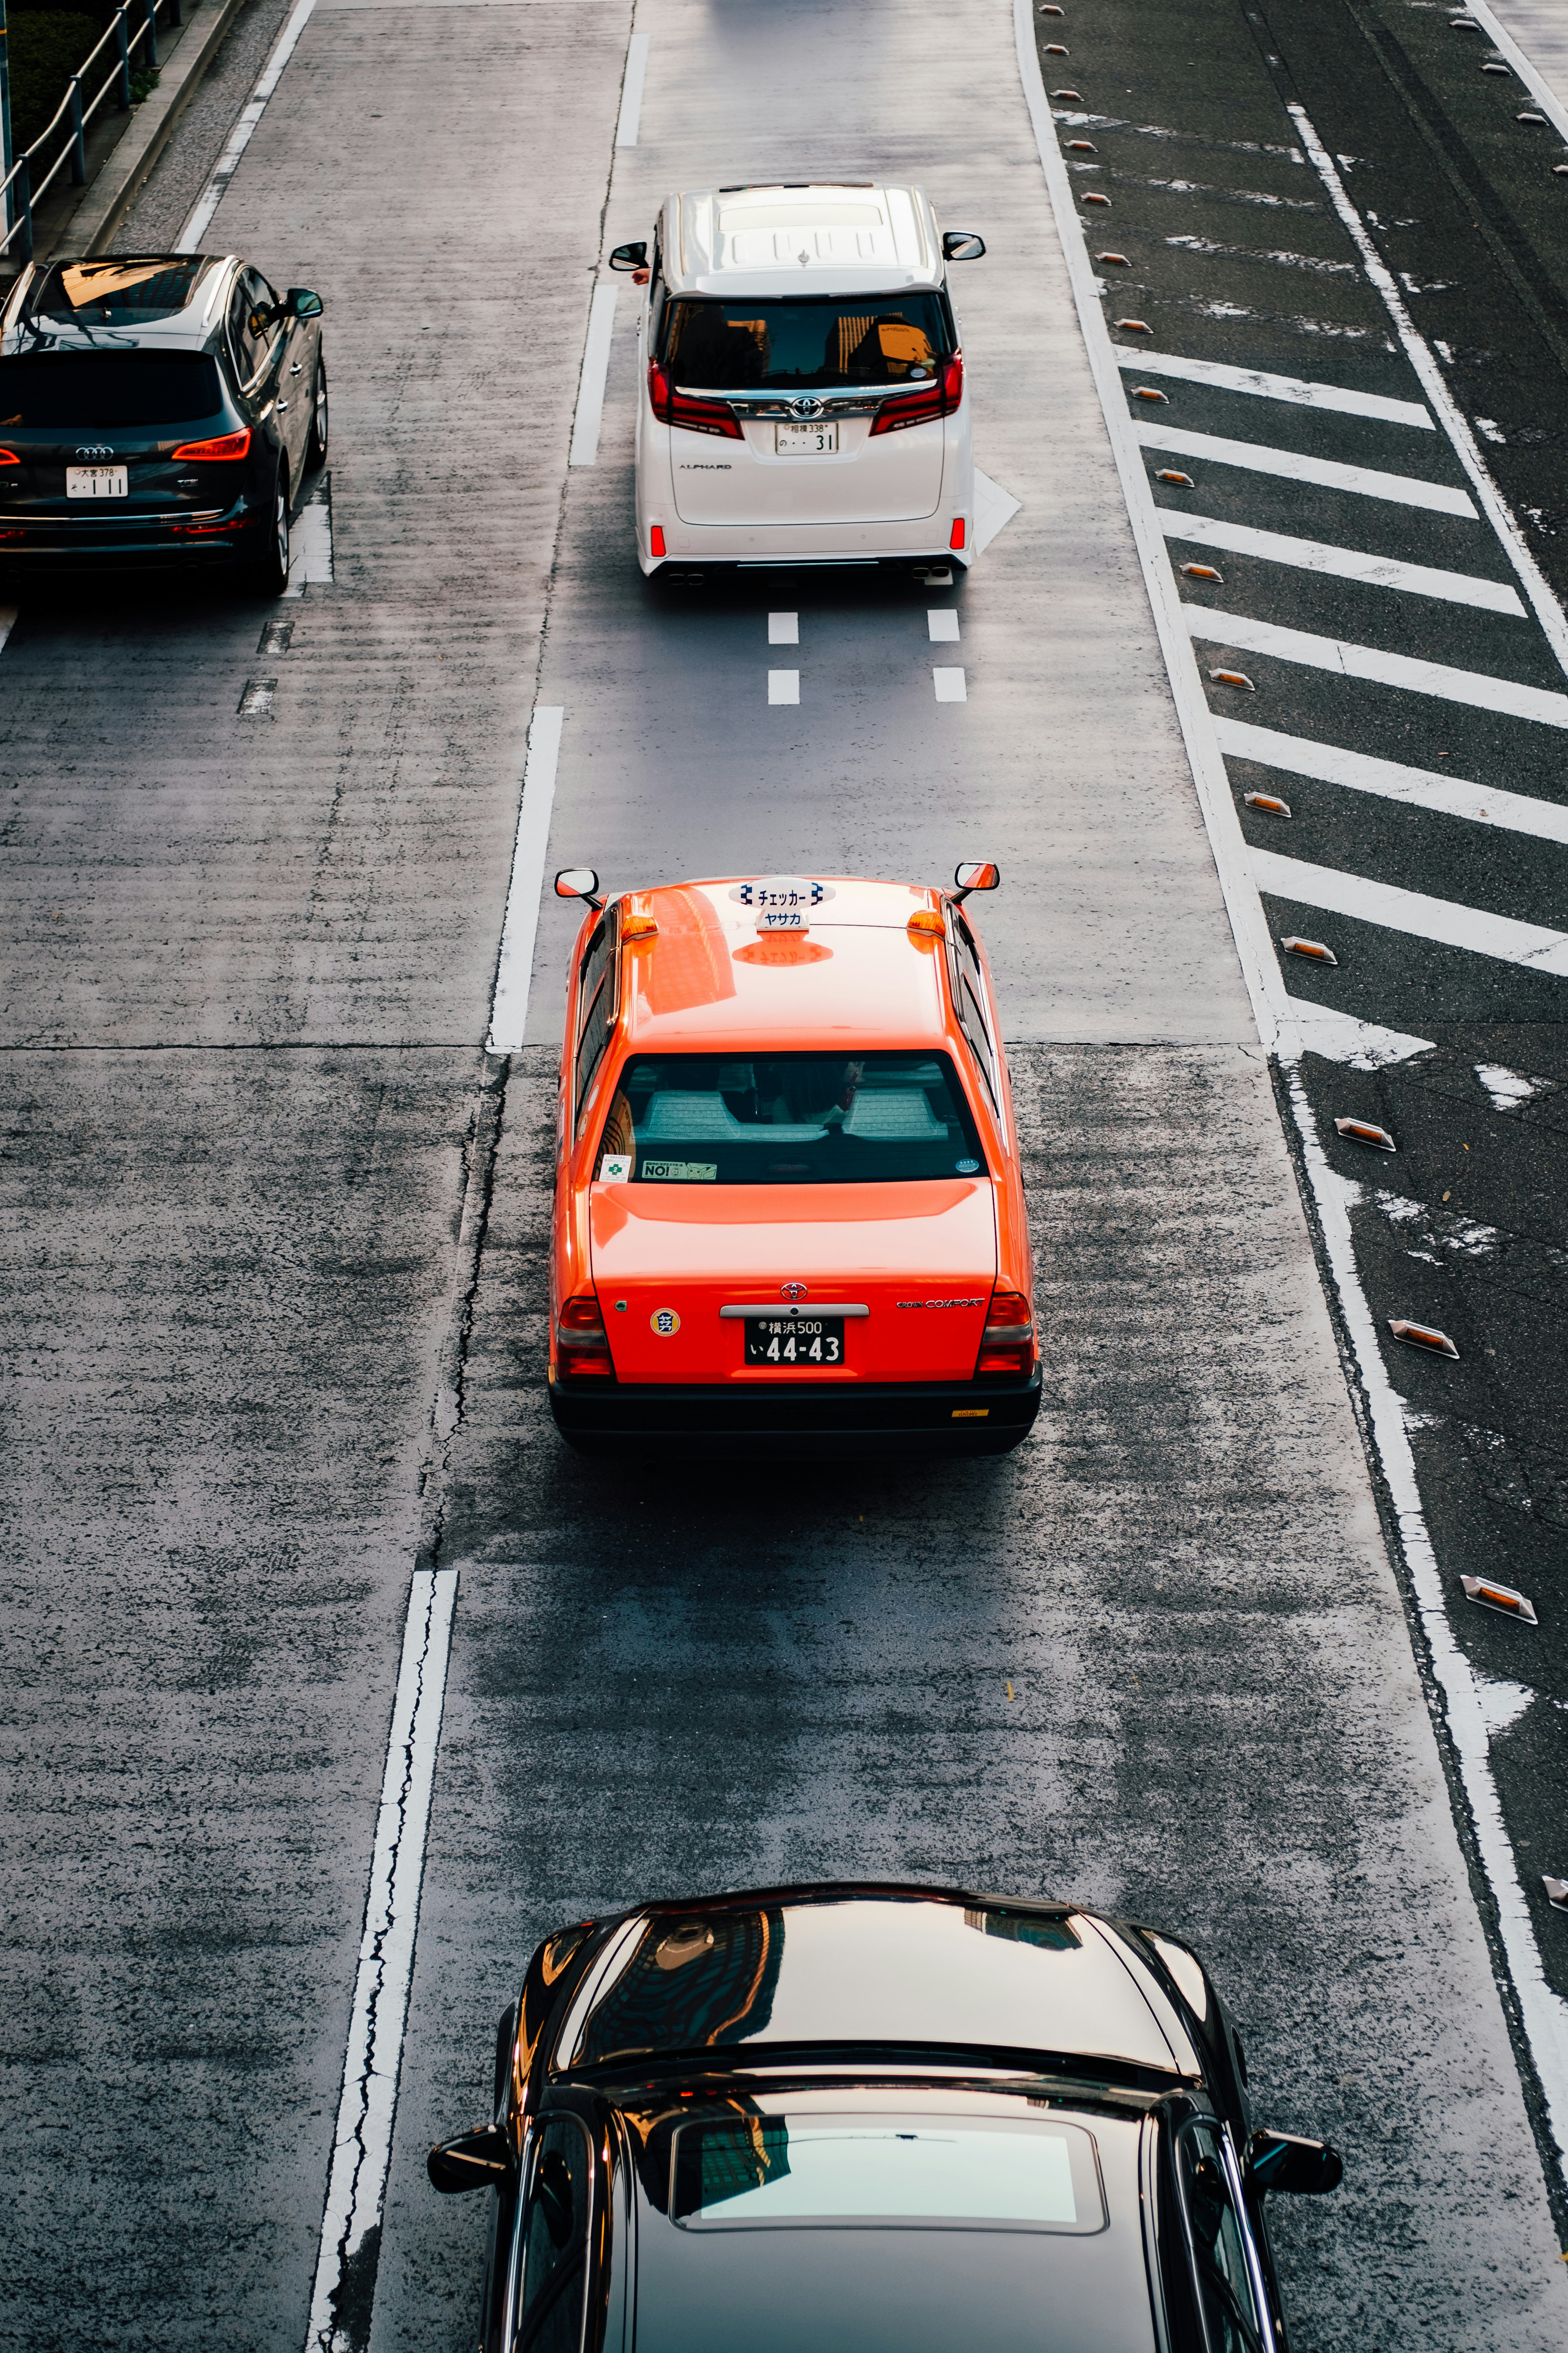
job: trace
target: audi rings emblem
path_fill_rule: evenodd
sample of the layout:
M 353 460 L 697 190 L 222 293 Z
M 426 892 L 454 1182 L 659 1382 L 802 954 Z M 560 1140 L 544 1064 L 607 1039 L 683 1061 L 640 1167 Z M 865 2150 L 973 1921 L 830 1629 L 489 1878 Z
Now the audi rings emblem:
M 78 459 L 110 459 L 113 454 L 112 448 L 106 446 L 79 447 L 74 453 Z
M 825 412 L 826 405 L 821 399 L 814 396 L 806 396 L 794 399 L 788 403 L 789 412 L 795 418 L 805 420 L 820 417 Z
M 787 1282 L 780 1285 L 781 1298 L 785 1301 L 797 1303 L 807 1298 L 807 1286 L 802 1282 Z

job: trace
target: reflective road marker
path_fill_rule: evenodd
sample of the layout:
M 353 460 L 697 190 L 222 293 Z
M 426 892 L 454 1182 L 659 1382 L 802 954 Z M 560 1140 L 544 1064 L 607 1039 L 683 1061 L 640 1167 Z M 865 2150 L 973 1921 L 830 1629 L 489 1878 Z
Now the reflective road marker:
M 1217 548 L 1376 587 L 1425 596 L 1528 619 L 1525 607 L 1510 584 L 1406 563 L 1372 554 L 1161 508 L 1158 515 L 1165 537 L 1185 543 Z
M 798 670 L 770 669 L 768 672 L 768 702 L 770 705 L 798 705 L 800 702 L 800 673 Z
M 1193 637 L 1371 681 L 1559 728 L 1568 728 L 1568 695 L 1256 620 L 1251 617 L 1187 606 L 1183 609 Z
M 1411 767 L 1280 733 L 1216 713 L 1215 723 L 1222 750 L 1231 756 L 1464 819 L 1568 844 L 1568 807 L 1536 798 L 1490 789 L 1467 780 Z
M 935 699 L 940 702 L 962 703 L 967 701 L 965 670 L 961 667 L 942 668 L 933 668 L 932 673 Z
M 537 706 L 531 723 L 511 875 L 498 964 L 488 1050 L 498 1055 L 521 1050 L 543 871 L 547 850 L 564 708 Z
M 613 284 L 602 283 L 594 289 L 584 345 L 577 404 L 568 464 L 574 468 L 590 466 L 596 462 L 612 340 L 617 289 Z
M 1125 369 L 1317 408 L 1363 416 L 1395 424 L 1433 430 L 1434 420 L 1421 404 L 1199 359 L 1136 353 L 1115 348 L 1116 364 Z
M 1399 474 L 1307 457 L 1292 451 L 1185 430 L 1160 422 L 1140 417 L 1132 421 L 1132 432 L 1144 447 L 1328 488 L 1477 520 L 1477 510 L 1465 491 Z
M 1258 849 L 1248 854 L 1258 891 L 1288 901 L 1544 973 L 1568 976 L 1568 934 Z

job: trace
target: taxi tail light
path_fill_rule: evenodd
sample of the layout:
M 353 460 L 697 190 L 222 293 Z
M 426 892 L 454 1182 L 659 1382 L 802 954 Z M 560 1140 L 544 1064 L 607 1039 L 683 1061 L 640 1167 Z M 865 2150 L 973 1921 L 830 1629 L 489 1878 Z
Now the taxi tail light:
M 247 427 L 221 436 L 178 445 L 172 453 L 174 459 L 222 460 L 242 459 L 248 454 L 251 438 L 250 427 Z
M 565 1302 L 559 1312 L 556 1335 L 558 1360 L 561 1372 L 564 1377 L 614 1377 L 614 1367 L 599 1303 L 595 1293 L 585 1292 Z
M 1033 1369 L 1035 1361 L 1035 1332 L 1030 1303 L 1024 1294 L 1000 1288 L 994 1292 L 976 1363 L 975 1376 L 1026 1377 Z
M 963 380 L 963 358 L 960 350 L 942 362 L 937 379 L 916 393 L 885 402 L 872 422 L 869 438 L 955 413 L 962 402 Z
M 654 415 L 661 422 L 689 430 L 735 439 L 743 439 L 742 427 L 726 402 L 697 398 L 676 388 L 668 372 L 655 361 L 648 368 L 649 397 Z

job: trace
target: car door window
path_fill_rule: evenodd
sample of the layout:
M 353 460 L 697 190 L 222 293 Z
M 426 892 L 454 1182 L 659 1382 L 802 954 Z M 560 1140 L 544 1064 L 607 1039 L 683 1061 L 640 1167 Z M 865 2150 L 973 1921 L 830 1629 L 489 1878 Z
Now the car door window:
M 580 973 L 575 1071 L 576 1114 L 580 1125 L 589 1088 L 608 1040 L 616 1012 L 616 932 L 612 918 L 607 914 L 602 917 L 584 952 Z
M 591 2157 L 586 2131 L 575 2116 L 542 2117 L 538 2129 L 522 2228 L 521 2309 L 513 2353 L 581 2353 L 588 2262 L 591 2178 Z
M 282 331 L 282 323 L 270 318 L 278 299 L 274 290 L 258 270 L 247 269 L 239 276 L 230 305 L 229 332 L 232 354 L 242 384 L 249 385 L 262 372 Z
M 1244 2223 L 1224 2157 L 1219 2130 L 1213 2125 L 1199 2120 L 1187 2126 L 1177 2139 L 1176 2162 L 1184 2215 L 1194 2259 L 1198 2298 L 1209 2353 L 1268 2353 L 1268 2342 L 1257 2304 Z
M 979 1064 L 994 1107 L 999 1110 L 999 1092 L 994 1058 L 984 1012 L 984 987 L 977 952 L 972 934 L 962 916 L 954 913 L 950 945 L 950 974 L 959 1021 Z

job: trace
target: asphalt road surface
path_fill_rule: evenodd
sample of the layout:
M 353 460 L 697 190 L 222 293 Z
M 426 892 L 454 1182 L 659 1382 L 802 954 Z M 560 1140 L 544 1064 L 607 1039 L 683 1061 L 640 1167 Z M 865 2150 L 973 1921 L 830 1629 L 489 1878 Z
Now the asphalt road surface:
M 5 2152 L 16 2195 L 0 2287 L 16 2346 L 463 2348 L 475 2330 L 482 2209 L 428 2192 L 424 2148 L 485 2108 L 494 2021 L 544 1930 L 650 1894 L 867 1872 L 1082 1896 L 1191 1937 L 1238 2012 L 1268 2119 L 1344 2147 L 1344 2189 L 1279 2215 L 1296 2348 L 1548 2353 L 1568 2335 L 1551 2097 L 1567 2082 L 1568 1920 L 1542 1902 L 1540 1873 L 1563 1874 L 1563 1001 L 1566 550 L 1567 139 L 1480 32 L 1415 5 L 1067 0 L 1033 118 L 1005 0 L 826 5 L 529 0 L 413 8 L 317 0 L 206 237 L 325 296 L 335 440 L 294 596 L 272 608 L 165 589 L 28 597 L 0 658 L 6 792 L 5 1255 L 9 1442 Z M 1047 1387 L 1036 1436 L 1013 1457 L 954 1469 L 605 1470 L 559 1448 L 542 1386 L 555 1034 L 571 916 L 545 901 L 526 990 L 537 871 L 588 860 L 614 885 L 759 867 L 942 876 L 977 854 L 1005 869 L 986 912 L 1030 1180 Z M 629 545 L 636 298 L 621 280 L 598 439 L 568 466 L 592 290 L 672 185 L 876 173 L 917 177 L 991 252 L 955 283 L 995 538 L 952 591 L 784 574 L 720 591 L 642 586 Z M 211 111 L 184 128 L 145 216 L 166 237 L 227 128 Z M 1188 634 L 1215 715 L 1235 809 L 1205 798 Z M 799 704 L 770 703 L 771 613 L 795 616 Z M 1529 1592 L 1536 1630 L 1465 1603 L 1471 1571 Z M 1394 1316 L 1449 1332 L 1457 1362 L 1368 1342 Z M 553 819 L 507 904 L 519 819 L 553 783 Z M 411 1594 L 424 1664 L 416 1740 L 397 1698 Z M 534 710 L 561 713 L 559 761 L 523 765 Z M 1340 1141 L 1343 1115 L 1389 1127 L 1393 1156 Z M 392 1922 L 364 1962 L 363 1928 L 388 1865 Z M 1386 1392 L 1415 1467 L 1408 1497 L 1377 1404 Z M 359 2056 L 356 1992 L 374 1981 L 377 2037 Z M 1285 934 L 1332 946 L 1332 968 L 1269 946 Z

